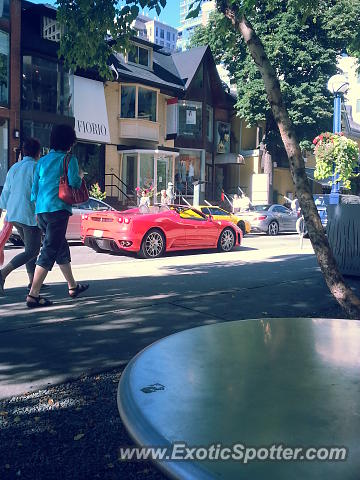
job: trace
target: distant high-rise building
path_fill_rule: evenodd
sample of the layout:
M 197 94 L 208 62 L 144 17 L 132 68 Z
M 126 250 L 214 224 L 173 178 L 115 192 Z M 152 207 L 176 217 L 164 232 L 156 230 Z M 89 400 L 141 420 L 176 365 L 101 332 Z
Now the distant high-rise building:
M 178 30 L 175 28 L 159 21 L 160 20 L 153 19 L 145 15 L 138 15 L 133 26 L 138 32 L 138 36 L 151 42 L 161 46 L 168 52 L 173 52 L 176 50 L 176 46 L 178 34 Z
M 353 120 L 358 124 L 360 124 L 360 74 L 357 70 L 358 66 L 358 62 L 356 58 L 344 55 L 339 58 L 338 63 L 338 68 L 342 71 L 346 78 L 349 83 L 349 88 L 345 96 L 345 101 L 346 105 L 351 107 L 351 111 Z
M 194 0 L 180 0 L 180 23 L 177 46 L 181 50 L 185 50 L 187 47 L 190 39 L 196 27 L 201 25 L 205 26 L 208 22 L 210 13 L 214 11 L 216 7 L 216 3 L 215 0 L 202 0 L 201 10 L 198 17 L 188 19 L 186 18 L 189 12 L 191 6 Z

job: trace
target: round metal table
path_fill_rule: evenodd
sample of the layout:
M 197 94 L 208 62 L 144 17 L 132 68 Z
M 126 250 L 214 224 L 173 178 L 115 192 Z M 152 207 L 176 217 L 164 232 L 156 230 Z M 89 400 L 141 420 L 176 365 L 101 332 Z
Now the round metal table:
M 274 445 L 286 447 L 346 447 L 348 451 L 346 461 L 303 461 L 253 460 L 245 464 L 240 460 L 198 460 L 194 459 L 158 461 L 157 465 L 171 478 L 200 480 L 204 479 L 289 480 L 360 480 L 360 321 L 288 318 L 239 321 L 208 325 L 180 332 L 152 344 L 133 358 L 122 374 L 118 390 L 118 405 L 121 418 L 132 437 L 139 446 L 170 446 L 175 442 L 185 442 L 188 447 L 230 447 L 236 443 L 245 447 L 270 447 Z

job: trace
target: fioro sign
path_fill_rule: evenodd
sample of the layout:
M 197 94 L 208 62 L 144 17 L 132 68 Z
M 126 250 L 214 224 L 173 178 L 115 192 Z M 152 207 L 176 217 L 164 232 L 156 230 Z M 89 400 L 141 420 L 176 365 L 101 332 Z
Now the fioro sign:
M 74 75 L 74 103 L 75 129 L 78 140 L 87 140 L 102 143 L 110 143 L 110 139 L 108 119 L 104 91 L 103 83 Z

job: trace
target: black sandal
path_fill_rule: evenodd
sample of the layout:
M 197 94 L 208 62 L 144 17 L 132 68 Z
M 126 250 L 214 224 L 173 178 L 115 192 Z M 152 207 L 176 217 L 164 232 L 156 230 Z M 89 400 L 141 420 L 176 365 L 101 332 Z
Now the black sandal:
M 41 297 L 40 295 L 37 297 L 29 294 L 26 296 L 30 298 L 34 301 L 30 301 L 26 300 L 26 304 L 28 308 L 32 308 L 45 307 L 53 305 L 53 302 L 44 297 Z
M 87 290 L 89 288 L 89 284 L 80 284 L 80 283 L 74 288 L 69 289 L 69 295 L 71 298 L 75 298 L 80 294 Z

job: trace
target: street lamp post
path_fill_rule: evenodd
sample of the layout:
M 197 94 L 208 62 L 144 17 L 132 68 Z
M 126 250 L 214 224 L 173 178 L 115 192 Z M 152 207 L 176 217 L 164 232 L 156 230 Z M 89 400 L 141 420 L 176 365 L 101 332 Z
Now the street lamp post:
M 328 90 L 334 95 L 334 103 L 333 126 L 333 133 L 341 133 L 341 105 L 342 95 L 345 94 L 348 89 L 349 85 L 345 76 L 340 74 L 336 74 L 329 79 L 327 86 Z M 339 187 L 338 176 L 335 171 L 335 164 L 333 164 L 333 171 L 332 186 L 329 201 L 330 204 L 339 204 Z

